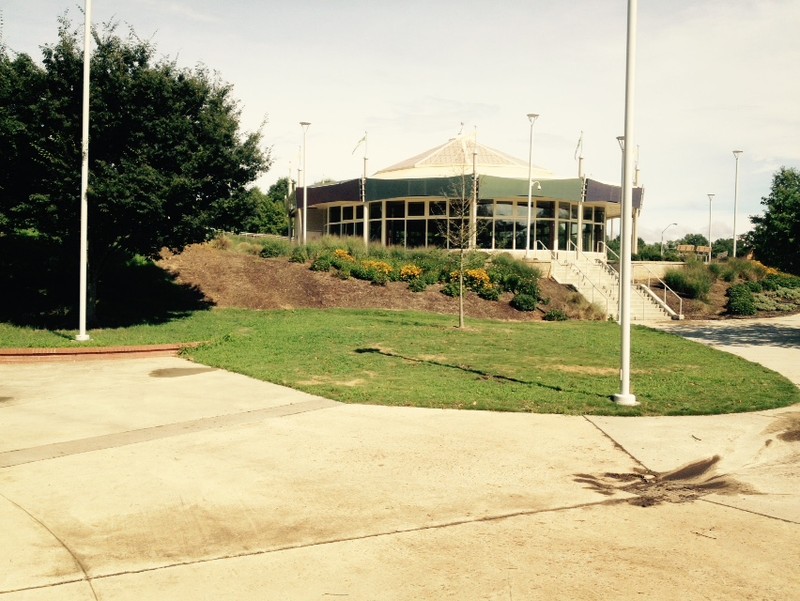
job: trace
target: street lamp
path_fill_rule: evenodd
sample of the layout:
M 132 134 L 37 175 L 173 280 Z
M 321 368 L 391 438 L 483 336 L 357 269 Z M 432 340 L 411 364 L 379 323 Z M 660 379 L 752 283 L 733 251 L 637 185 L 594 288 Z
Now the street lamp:
M 533 183 L 532 178 L 532 156 L 533 142 L 534 124 L 539 115 L 540 114 L 528 113 L 527 117 L 530 123 L 529 148 L 528 183 L 527 221 L 526 236 L 525 258 L 527 258 L 530 250 L 530 233 L 531 225 L 532 203 L 532 187 Z
M 303 181 L 302 183 L 303 191 L 302 216 L 301 214 L 302 226 L 302 244 L 306 246 L 307 240 L 307 182 L 306 145 L 306 135 L 310 123 L 304 121 L 299 123 L 303 130 L 303 163 L 302 174 Z
M 707 194 L 709 201 L 709 215 L 708 238 L 708 245 L 709 251 L 708 262 L 711 263 L 712 251 L 712 243 L 711 239 L 712 231 L 712 202 L 715 195 L 714 193 L 709 193 Z
M 733 228 L 733 258 L 736 258 L 737 254 L 737 217 L 738 195 L 739 173 L 739 158 L 743 151 L 741 150 L 734 150 L 733 154 L 735 158 L 735 182 Z
M 664 235 L 667 230 L 671 227 L 673 226 L 677 226 L 678 224 L 674 222 L 670 224 L 662 231 L 661 238 L 660 254 L 662 259 L 663 259 L 664 253 Z
M 633 143 L 625 144 L 623 181 L 620 277 L 621 308 L 620 317 L 621 341 L 620 364 L 620 392 L 614 395 L 614 402 L 622 406 L 634 406 L 639 404 L 634 394 L 630 392 L 631 358 L 631 302 L 632 280 L 631 249 L 632 209 Z M 624 139 L 628 141 L 634 141 L 634 104 L 636 44 L 637 0 L 628 0 L 626 66 Z

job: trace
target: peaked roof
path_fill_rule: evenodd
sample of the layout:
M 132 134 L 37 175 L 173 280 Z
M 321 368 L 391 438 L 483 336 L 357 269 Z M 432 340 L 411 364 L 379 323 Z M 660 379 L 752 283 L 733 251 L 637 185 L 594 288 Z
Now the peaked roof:
M 373 177 L 379 179 L 404 179 L 442 177 L 451 177 L 465 173 L 472 174 L 474 153 L 475 169 L 479 175 L 488 175 L 512 178 L 528 179 L 528 162 L 478 143 L 473 136 L 458 136 L 439 146 L 377 172 Z M 544 168 L 534 165 L 531 172 L 532 177 L 545 179 L 553 177 L 553 173 Z

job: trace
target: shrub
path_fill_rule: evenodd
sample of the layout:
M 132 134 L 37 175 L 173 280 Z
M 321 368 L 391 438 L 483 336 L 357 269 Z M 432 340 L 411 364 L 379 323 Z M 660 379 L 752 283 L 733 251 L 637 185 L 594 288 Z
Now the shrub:
M 373 285 L 377 285 L 384 286 L 388 283 L 389 279 L 389 275 L 385 271 L 375 270 L 369 270 L 370 276 L 370 281 Z
M 754 315 L 757 311 L 755 299 L 752 292 L 745 284 L 731 286 L 728 291 L 728 300 L 727 309 L 729 314 L 734 315 Z
M 309 259 L 309 255 L 306 247 L 302 246 L 295 246 L 292 251 L 289 259 L 291 262 L 304 263 Z
M 757 281 L 748 281 L 745 285 L 749 288 L 751 292 L 755 293 L 759 293 L 763 291 L 763 287 L 761 283 Z
M 413 292 L 423 292 L 428 285 L 423 278 L 416 278 L 409 281 L 409 286 L 408 284 L 409 289 Z
M 562 310 L 556 309 L 552 309 L 545 314 L 543 319 L 547 321 L 564 321 L 568 320 L 567 314 Z
M 800 277 L 787 274 L 777 273 L 772 273 L 765 276 L 761 283 L 762 283 L 763 289 L 772 291 L 777 290 L 780 288 L 800 288 Z
M 482 268 L 477 269 L 469 269 L 464 272 L 464 282 L 465 286 L 477 292 L 492 282 L 486 270 Z M 454 279 L 459 278 L 456 272 L 455 276 L 450 275 Z
M 321 271 L 326 272 L 330 270 L 332 266 L 331 258 L 326 255 L 322 255 L 314 260 L 310 268 L 313 271 Z
M 519 293 L 514 296 L 510 303 L 512 307 L 519 311 L 535 311 L 538 301 L 537 297 L 529 294 Z
M 384 261 L 366 260 L 362 261 L 362 265 L 369 271 L 381 272 L 385 275 L 387 280 L 389 275 L 393 272 L 392 266 L 388 263 Z
M 218 234 L 209 243 L 212 248 L 222 250 L 228 250 L 232 247 L 232 243 L 229 237 L 223 234 Z
M 356 263 L 351 267 L 350 272 L 353 277 L 360 280 L 370 280 L 370 274 L 368 269 L 364 265 L 360 263 Z
M 521 293 L 530 294 L 538 298 L 539 294 L 538 282 L 542 273 L 537 269 L 515 259 L 508 254 L 504 253 L 493 257 L 489 267 L 489 274 L 493 283 L 498 284 L 502 290 L 516 294 Z
M 713 273 L 703 264 L 699 261 L 693 261 L 687 263 L 684 269 L 670 269 L 666 271 L 664 279 L 668 286 L 680 293 L 690 298 L 699 299 L 705 299 L 710 291 L 714 278 Z
M 441 293 L 451 297 L 459 297 L 459 285 L 457 280 L 455 281 L 450 281 L 445 284 L 441 290 Z
M 279 239 L 271 239 L 267 238 L 262 243 L 262 248 L 260 254 L 261 257 L 266 258 L 290 256 L 291 254 L 291 246 L 288 241 Z
M 500 297 L 501 292 L 498 286 L 489 283 L 484 286 L 478 291 L 478 296 L 485 300 L 494 301 L 498 301 Z
M 406 264 L 401 267 L 400 272 L 400 278 L 406 281 L 419 279 L 418 278 L 422 275 L 423 271 L 421 268 L 414 264 Z

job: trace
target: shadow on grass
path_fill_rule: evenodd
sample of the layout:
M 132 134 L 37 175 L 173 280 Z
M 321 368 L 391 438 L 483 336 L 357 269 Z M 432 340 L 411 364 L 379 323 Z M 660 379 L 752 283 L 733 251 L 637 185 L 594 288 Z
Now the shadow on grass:
M 591 392 L 575 390 L 571 390 L 558 386 L 554 386 L 538 382 L 522 380 L 504 375 L 494 374 L 481 370 L 460 365 L 454 365 L 431 360 L 404 356 L 377 348 L 360 348 L 355 350 L 356 353 L 363 354 L 370 353 L 403 360 L 420 364 L 424 364 L 451 369 L 458 370 L 468 373 L 474 374 L 486 380 L 493 380 L 543 388 L 558 392 L 572 392 L 604 399 L 609 396 Z
M 76 329 L 78 325 L 79 277 L 77 261 L 72 261 L 65 257 L 63 248 L 57 244 L 32 238 L 0 236 L 0 289 L 4 290 L 0 298 L 0 321 L 19 326 L 50 329 Z M 174 276 L 151 262 L 140 260 L 113 261 L 106 269 L 97 281 L 97 298 L 94 315 L 89 311 L 89 327 L 122 327 L 143 324 L 157 324 L 183 317 L 195 311 L 208 309 L 213 305 L 198 288 L 176 282 Z

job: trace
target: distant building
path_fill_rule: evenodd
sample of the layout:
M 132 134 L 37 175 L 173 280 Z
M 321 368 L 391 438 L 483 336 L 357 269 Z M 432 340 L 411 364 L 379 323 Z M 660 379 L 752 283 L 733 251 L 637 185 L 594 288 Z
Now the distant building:
M 407 247 L 447 247 L 447 227 L 456 216 L 449 201 L 466 189 L 475 200 L 469 216 L 477 226 L 471 246 L 489 251 L 503 251 L 518 255 L 525 253 L 528 242 L 528 163 L 477 143 L 472 137 L 460 136 L 438 147 L 377 172 L 373 176 L 308 187 L 308 236 L 333 235 L 364 237 L 366 242 Z M 578 249 L 586 253 L 603 253 L 608 220 L 620 217 L 620 187 L 583 177 L 561 179 L 542 167 L 533 166 L 531 178 L 534 182 L 530 215 L 529 255 L 547 260 L 551 253 Z M 642 188 L 633 188 L 634 218 L 638 217 L 642 202 Z M 297 189 L 298 206 L 302 207 L 303 189 Z M 297 218 L 302 219 L 302 211 L 297 211 Z

